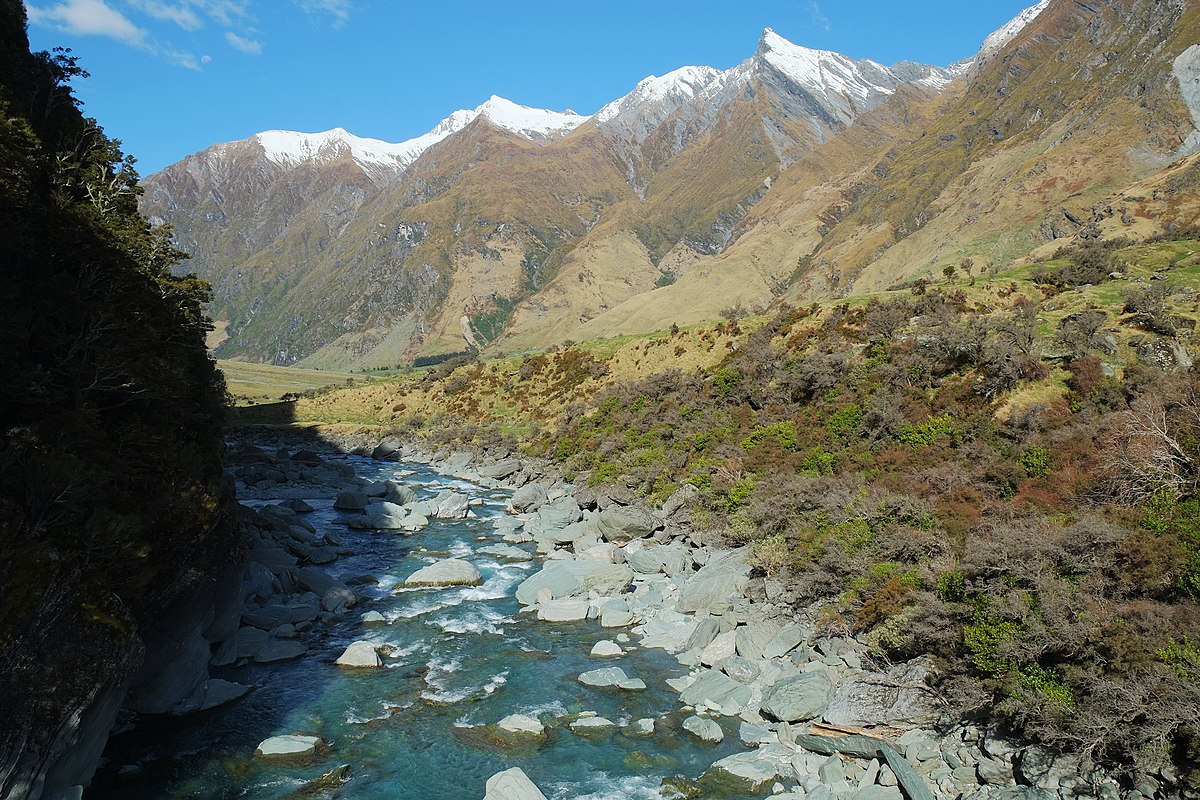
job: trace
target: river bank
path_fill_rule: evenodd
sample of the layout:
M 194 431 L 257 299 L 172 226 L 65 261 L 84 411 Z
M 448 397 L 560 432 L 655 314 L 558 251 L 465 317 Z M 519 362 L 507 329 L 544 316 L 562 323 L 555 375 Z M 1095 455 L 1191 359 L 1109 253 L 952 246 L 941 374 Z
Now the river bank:
M 257 687 L 252 694 L 213 711 L 188 740 L 194 749 L 215 734 L 237 738 L 222 767 L 206 759 L 195 780 L 251 782 L 257 796 L 284 796 L 348 762 L 348 784 L 339 773 L 329 780 L 351 796 L 385 796 L 405 779 L 379 763 L 377 739 L 407 738 L 420 719 L 421 748 L 433 770 L 461 769 L 454 785 L 424 775 L 408 790 L 416 797 L 483 797 L 488 770 L 509 775 L 496 783 L 538 798 L 509 768 L 518 767 L 548 796 L 842 797 L 846 798 L 1132 796 L 1099 776 L 1081 777 L 1078 764 L 1006 742 L 993 732 L 947 719 L 935 693 L 924 682 L 932 664 L 877 664 L 864 641 L 818 635 L 817 609 L 795 609 L 783 582 L 752 576 L 743 552 L 717 549 L 688 526 L 686 492 L 655 508 L 567 484 L 551 465 L 498 453 L 441 452 L 359 436 L 330 436 L 323 454 L 313 440 L 246 440 L 230 460 L 242 501 L 255 506 L 259 532 L 243 584 L 257 584 L 243 607 L 238 634 L 212 659 L 223 682 Z M 289 764 L 250 755 L 265 732 L 307 736 L 315 752 Z M 154 784 L 155 762 L 132 762 L 108 771 L 109 791 Z M 404 584 L 415 573 L 458 563 L 475 570 L 454 573 L 467 585 L 427 588 Z M 380 668 L 339 668 L 334 662 L 355 642 L 363 642 Z M 242 705 L 262 713 L 257 727 L 233 724 Z M 286 682 L 305 687 L 302 698 L 279 687 Z

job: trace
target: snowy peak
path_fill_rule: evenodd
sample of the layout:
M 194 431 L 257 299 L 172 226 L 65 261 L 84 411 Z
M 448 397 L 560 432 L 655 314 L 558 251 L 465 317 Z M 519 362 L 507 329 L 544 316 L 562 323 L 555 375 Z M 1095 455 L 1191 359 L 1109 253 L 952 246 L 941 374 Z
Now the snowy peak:
M 278 130 L 267 131 L 256 134 L 253 138 L 263 149 L 267 158 L 276 163 L 285 166 L 295 166 L 305 162 L 333 160 L 347 154 L 364 167 L 378 166 L 402 167 L 412 160 L 410 143 L 395 144 L 373 139 L 355 136 L 340 127 L 318 133 L 306 133 Z
M 562 112 L 527 107 L 492 94 L 489 99 L 475 110 L 476 116 L 482 116 L 499 127 L 536 142 L 553 140 L 565 135 L 588 119 L 569 110 Z
M 685 66 L 661 76 L 651 75 L 639 82 L 632 92 L 604 106 L 595 116 L 597 122 L 606 123 L 622 118 L 632 118 L 643 112 L 655 110 L 671 110 L 692 99 L 721 75 L 722 71 L 706 66 Z
M 1011 20 L 987 37 L 980 48 L 979 55 L 984 56 L 998 51 L 1014 38 L 1047 7 L 1049 0 L 1042 0 L 1036 5 L 1026 8 Z
M 777 71 L 794 83 L 830 101 L 848 100 L 861 106 L 880 95 L 891 94 L 901 82 L 888 68 L 868 60 L 856 62 L 845 56 L 831 51 L 817 50 L 794 44 L 776 33 L 770 28 L 765 28 L 753 60 Z

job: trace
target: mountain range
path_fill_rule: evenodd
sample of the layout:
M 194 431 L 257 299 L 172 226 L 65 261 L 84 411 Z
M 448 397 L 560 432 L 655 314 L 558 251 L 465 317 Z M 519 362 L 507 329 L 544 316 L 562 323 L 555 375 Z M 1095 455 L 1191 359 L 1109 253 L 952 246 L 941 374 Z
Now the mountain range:
M 227 325 L 220 356 L 314 367 L 375 367 L 471 350 L 498 353 L 542 349 L 555 343 L 691 324 L 727 313 L 887 288 L 970 258 L 982 267 L 1053 251 L 1071 236 L 1143 234 L 1196 221 L 1196 155 L 1200 145 L 1200 24 L 1195 10 L 1182 2 L 1115 0 L 1093 4 L 1048 0 L 1030 8 L 987 38 L 974 58 L 944 67 L 903 62 L 889 66 L 795 45 L 767 28 L 750 58 L 728 70 L 693 65 L 647 79 L 591 116 L 527 108 L 495 96 L 473 110 L 457 110 L 424 136 L 396 144 L 357 137 L 341 129 L 315 134 L 272 131 L 206 149 L 146 178 L 142 209 L 154 222 L 169 222 L 194 271 L 214 284 L 213 316 Z

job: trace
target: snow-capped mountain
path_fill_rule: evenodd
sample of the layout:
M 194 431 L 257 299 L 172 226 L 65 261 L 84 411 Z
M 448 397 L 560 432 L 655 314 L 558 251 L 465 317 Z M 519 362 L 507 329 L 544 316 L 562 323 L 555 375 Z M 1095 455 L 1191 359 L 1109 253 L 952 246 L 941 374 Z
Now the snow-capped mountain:
M 405 141 L 396 143 L 356 136 L 342 128 L 316 133 L 275 130 L 260 132 L 251 138 L 262 147 L 266 158 L 279 165 L 291 167 L 307 162 L 333 159 L 347 154 L 362 167 L 369 170 L 381 168 L 402 169 L 412 163 L 428 148 L 462 129 L 480 117 L 495 125 L 532 141 L 542 143 L 561 138 L 588 119 L 571 111 L 560 112 L 527 107 L 494 95 L 475 109 L 460 109 L 450 114 L 429 132 Z
M 1056 235 L 1080 159 L 1077 142 L 1049 124 L 1088 130 L 1100 118 L 1064 116 L 1064 98 L 1102 91 L 1133 122 L 1115 133 L 1096 131 L 1095 140 L 1133 141 L 1137 130 L 1175 131 L 1176 120 L 1148 119 L 1161 108 L 1184 108 L 1169 97 L 1174 84 L 1151 81 L 1177 6 L 1147 4 L 1115 26 L 1101 12 L 1062 0 L 1032 6 L 986 39 L 977 57 L 944 67 L 903 61 L 889 65 L 796 44 L 767 28 L 745 60 L 729 69 L 693 65 L 645 79 L 591 116 L 529 108 L 498 97 L 449 115 L 430 132 L 398 144 L 359 137 L 340 129 L 317 134 L 270 131 L 194 155 L 145 180 L 144 212 L 172 225 L 179 244 L 194 256 L 187 266 L 214 284 L 214 313 L 230 324 L 227 354 L 323 366 L 390 364 L 493 342 L 493 347 L 534 348 L 558 340 L 648 329 L 686 310 L 693 322 L 717 313 L 735 292 L 746 302 L 772 303 L 781 291 L 804 301 L 832 280 L 797 271 L 823 247 L 830 264 L 848 264 L 879 284 L 992 241 L 989 226 L 1044 217 L 1036 235 Z M 1039 159 L 1061 151 L 1058 172 L 1073 181 L 1028 182 L 1033 165 L 1014 166 L 1010 142 L 1040 143 Z M 1130 105 L 1129 81 L 1159 88 L 1161 105 Z M 1081 71 L 1070 66 L 1090 59 L 1098 40 L 1114 58 Z M 978 251 L 981 258 L 1011 258 L 1012 240 L 1008 244 Z M 467 338 L 463 319 L 486 321 Z M 1178 140 L 1164 133 L 1161 139 L 1172 153 Z M 1110 172 L 1130 168 L 1114 155 Z M 1173 42 L 1195 39 L 1188 27 Z
M 988 36 L 984 41 L 979 51 L 981 57 L 998 51 L 1014 38 L 1048 6 L 1050 0 L 1041 0 L 1036 4 L 1025 9 L 1004 25 Z

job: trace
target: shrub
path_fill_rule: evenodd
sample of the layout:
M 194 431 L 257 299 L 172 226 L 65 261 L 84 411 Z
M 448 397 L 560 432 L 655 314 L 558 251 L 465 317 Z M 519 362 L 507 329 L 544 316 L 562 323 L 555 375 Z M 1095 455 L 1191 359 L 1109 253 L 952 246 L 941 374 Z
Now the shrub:
M 1045 477 L 1051 473 L 1053 465 L 1053 457 L 1050 451 L 1044 447 L 1036 446 L 1025 449 L 1018 458 L 1018 462 L 1030 477 Z
M 757 426 L 748 437 L 741 442 L 741 447 L 746 450 L 752 449 L 768 439 L 774 440 L 785 450 L 793 452 L 798 448 L 797 433 L 795 422 L 790 420 L 763 426 Z

